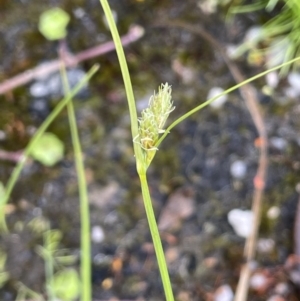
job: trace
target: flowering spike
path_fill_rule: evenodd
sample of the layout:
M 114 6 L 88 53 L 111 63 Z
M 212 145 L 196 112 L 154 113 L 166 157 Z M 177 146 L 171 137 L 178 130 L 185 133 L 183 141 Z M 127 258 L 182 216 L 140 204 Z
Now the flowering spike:
M 163 128 L 169 115 L 175 108 L 171 99 L 171 87 L 167 83 L 161 85 L 158 90 L 157 94 L 154 92 L 153 96 L 150 98 L 148 107 L 142 111 L 141 117 L 139 119 L 139 135 L 134 140 L 134 142 L 139 143 L 146 152 L 146 160 L 149 165 L 155 154 L 157 149 L 155 146 L 159 138 L 159 134 L 165 133 Z

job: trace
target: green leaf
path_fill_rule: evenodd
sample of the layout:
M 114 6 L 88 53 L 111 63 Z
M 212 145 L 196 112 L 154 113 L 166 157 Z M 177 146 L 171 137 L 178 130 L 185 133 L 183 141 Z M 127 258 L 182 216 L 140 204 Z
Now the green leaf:
M 38 27 L 39 27 L 40 32 L 43 34 L 46 39 L 51 40 L 56 40 L 64 38 L 67 34 L 66 28 L 69 22 L 70 18 L 68 14 L 66 12 L 59 8 L 53 8 L 48 10 L 41 14 Z
M 66 269 L 55 274 L 53 280 L 51 284 L 51 287 L 55 295 L 56 296 L 60 299 L 64 301 L 70 301 L 75 299 L 79 296 L 80 288 L 80 282 L 78 274 L 76 270 L 74 269 Z
M 50 133 L 44 133 L 41 137 L 34 145 L 32 150 L 30 154 L 33 158 L 41 163 L 46 166 L 52 166 L 62 159 L 64 150 L 64 146 L 61 140 L 58 139 L 54 134 Z

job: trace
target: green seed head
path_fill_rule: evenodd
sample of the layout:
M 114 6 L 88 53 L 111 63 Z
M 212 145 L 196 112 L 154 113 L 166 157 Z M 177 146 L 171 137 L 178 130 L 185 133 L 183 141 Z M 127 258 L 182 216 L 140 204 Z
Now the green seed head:
M 152 112 L 155 117 L 157 126 L 158 126 L 159 131 L 162 131 L 166 121 L 169 115 L 175 108 L 172 101 L 171 100 L 171 93 L 172 91 L 171 86 L 169 86 L 167 82 L 164 86 L 163 83 L 159 88 L 157 95 L 154 91 L 154 95 L 150 98 L 149 103 L 149 108 Z
M 159 138 L 159 134 L 164 133 L 164 129 L 163 128 L 169 115 L 175 108 L 171 99 L 171 87 L 167 83 L 160 86 L 157 94 L 154 92 L 150 99 L 148 108 L 144 109 L 139 120 L 139 135 L 137 138 L 139 142 L 138 142 L 145 151 L 147 151 L 146 157 L 148 162 L 150 163 L 155 154 L 157 149 L 155 146 Z

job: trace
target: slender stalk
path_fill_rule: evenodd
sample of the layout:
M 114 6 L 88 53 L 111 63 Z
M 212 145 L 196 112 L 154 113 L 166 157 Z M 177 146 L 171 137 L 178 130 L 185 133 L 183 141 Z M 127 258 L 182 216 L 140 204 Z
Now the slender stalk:
M 135 102 L 131 80 L 123 48 L 119 34 L 110 8 L 107 0 L 100 0 L 102 6 L 106 17 L 108 22 L 115 46 L 122 74 L 125 87 L 126 93 L 129 109 L 131 125 L 131 131 L 133 139 L 138 136 L 138 121 L 136 107 Z M 137 144 L 133 142 L 134 151 L 136 158 L 137 164 L 137 168 L 138 172 L 145 173 L 146 171 L 146 166 L 147 165 L 143 164 L 144 158 L 141 147 Z
M 300 60 L 300 56 L 298 57 L 293 59 L 289 61 L 260 73 L 242 82 L 228 89 L 216 96 L 204 102 L 188 112 L 177 119 L 166 129 L 164 134 L 162 135 L 158 141 L 155 146 L 158 147 L 161 143 L 166 137 L 170 131 L 172 129 L 181 122 L 188 118 L 188 117 L 202 109 L 221 96 L 224 95 L 228 94 L 233 91 L 238 89 L 246 84 L 251 82 L 271 72 L 277 70 L 294 62 L 298 60 Z
M 56 297 L 51 285 L 53 284 L 54 266 L 53 258 L 49 246 L 51 246 L 52 241 L 51 240 L 51 232 L 49 222 L 48 225 L 48 229 L 44 234 L 44 247 L 46 252 L 44 253 L 45 257 L 44 256 L 45 270 L 45 278 L 48 301 L 55 301 Z
M 172 288 L 166 262 L 162 245 L 158 228 L 152 204 L 146 175 L 139 175 L 141 184 L 142 193 L 147 217 L 152 238 L 156 255 L 165 293 L 166 297 L 166 300 L 170 301 L 174 300 Z
M 67 103 L 68 116 L 70 128 L 76 168 L 76 171 L 78 179 L 78 183 L 80 204 L 81 235 L 80 239 L 81 243 L 81 261 L 80 265 L 81 283 L 81 301 L 90 301 L 92 296 L 91 287 L 91 253 L 90 226 L 90 220 L 89 207 L 87 187 L 86 179 L 84 169 L 84 163 L 78 130 L 73 102 L 71 101 Z M 67 76 L 65 67 L 63 63 L 61 65 L 61 71 L 63 82 L 64 89 L 66 96 L 70 94 L 70 90 Z
M 153 209 L 146 176 L 146 173 L 148 165 L 140 145 L 136 143 L 133 143 L 135 158 L 136 156 L 137 171 L 140 178 L 144 203 L 148 221 L 151 234 L 155 250 L 159 268 L 167 301 L 173 301 L 174 299 L 164 254 Z M 135 102 L 133 92 L 129 71 L 118 31 L 116 26 L 107 0 L 100 0 L 102 6 L 105 13 L 116 48 L 126 91 L 130 115 L 132 137 L 133 141 L 138 135 L 138 122 Z
M 74 88 L 70 94 L 61 101 L 59 103 L 47 118 L 38 129 L 26 147 L 24 151 L 22 160 L 20 160 L 14 169 L 7 183 L 4 197 L 0 199 L 0 227 L 4 232 L 8 232 L 7 225 L 6 226 L 4 207 L 8 201 L 10 197 L 12 191 L 15 185 L 26 162 L 26 160 L 33 148 L 38 139 L 39 139 L 49 126 L 62 110 L 66 105 L 80 90 L 89 80 L 96 72 L 99 68 L 99 66 L 93 66 L 87 74 L 85 78 Z

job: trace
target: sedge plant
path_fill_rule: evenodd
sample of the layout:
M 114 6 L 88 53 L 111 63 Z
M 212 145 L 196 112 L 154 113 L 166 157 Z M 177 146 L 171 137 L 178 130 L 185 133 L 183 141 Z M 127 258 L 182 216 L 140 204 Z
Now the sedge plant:
M 118 31 L 110 8 L 107 0 L 99 0 L 102 6 L 114 41 L 121 70 L 125 87 L 129 109 L 134 152 L 136 161 L 137 172 L 139 176 L 144 204 L 150 230 L 156 255 L 162 281 L 165 295 L 167 301 L 174 301 L 173 292 L 168 271 L 160 237 L 152 204 L 147 179 L 147 170 L 158 149 L 158 147 L 161 143 L 175 126 L 212 102 L 222 95 L 225 95 L 254 80 L 270 72 L 287 66 L 299 60 L 300 56 L 276 67 L 270 69 L 244 81 L 199 105 L 176 120 L 168 127 L 164 129 L 165 123 L 169 115 L 174 109 L 173 103 L 171 99 L 171 86 L 167 83 L 160 86 L 157 94 L 154 94 L 150 99 L 148 108 L 142 111 L 142 116 L 138 119 L 130 76 L 126 60 Z
M 138 118 L 130 76 L 126 60 L 118 31 L 115 24 L 114 19 L 109 6 L 107 0 L 100 0 L 110 27 L 119 61 L 125 86 L 129 109 L 131 125 L 131 131 L 137 171 L 140 179 L 142 193 L 147 217 L 164 289 L 166 300 L 170 301 L 174 300 L 172 288 L 160 237 L 151 200 L 147 179 L 147 170 L 151 163 L 161 143 L 166 137 L 172 128 L 190 116 L 206 106 L 219 97 L 229 93 L 248 83 L 265 75 L 268 73 L 293 63 L 300 59 L 300 56 L 285 63 L 254 76 L 239 84 L 234 86 L 229 89 L 199 105 L 176 120 L 165 129 L 166 122 L 169 115 L 174 109 L 171 94 L 171 86 L 167 83 L 161 85 L 156 93 L 150 98 L 149 105 L 142 113 L 142 117 Z M 48 117 L 42 124 L 33 137 L 24 151 L 22 160 L 19 161 L 12 173 L 5 188 L 4 194 L 0 199 L 0 226 L 2 231 L 8 231 L 5 220 L 4 207 L 7 202 L 25 164 L 26 160 L 30 155 L 34 147 L 40 138 L 61 111 L 72 99 L 98 69 L 98 67 L 93 67 L 87 75 L 75 88 L 68 92 L 64 99 L 59 103 Z M 82 224 L 81 236 L 86 235 L 86 239 L 82 241 L 82 258 L 90 257 L 89 251 L 90 245 L 89 236 L 88 203 L 85 195 L 81 207 L 81 219 L 84 219 L 85 226 Z M 81 278 L 82 283 L 81 290 L 81 301 L 91 301 L 90 267 L 87 267 L 88 260 L 85 260 L 81 269 Z M 73 108 L 69 107 L 70 119 L 70 123 L 73 128 L 73 142 L 78 145 L 75 152 L 81 154 L 81 150 L 78 135 L 76 127 L 76 122 Z M 77 172 L 82 174 L 79 178 L 83 177 L 83 166 L 77 166 Z M 80 185 L 85 186 L 82 191 L 86 190 L 86 184 L 83 179 Z
M 247 13 L 264 9 L 268 12 L 273 12 L 277 6 L 281 10 L 279 12 L 263 25 L 254 38 L 240 45 L 235 52 L 235 56 L 240 56 L 249 50 L 249 60 L 251 56 L 263 58 L 266 62 L 267 67 L 272 67 L 281 63 L 286 62 L 300 55 L 300 40 L 299 36 L 300 32 L 300 1 L 296 0 L 257 0 L 249 4 L 245 4 L 238 6 L 232 6 L 230 10 L 230 14 L 236 14 Z M 282 76 L 286 76 L 290 68 L 290 64 L 286 64 L 280 69 L 280 73 Z

